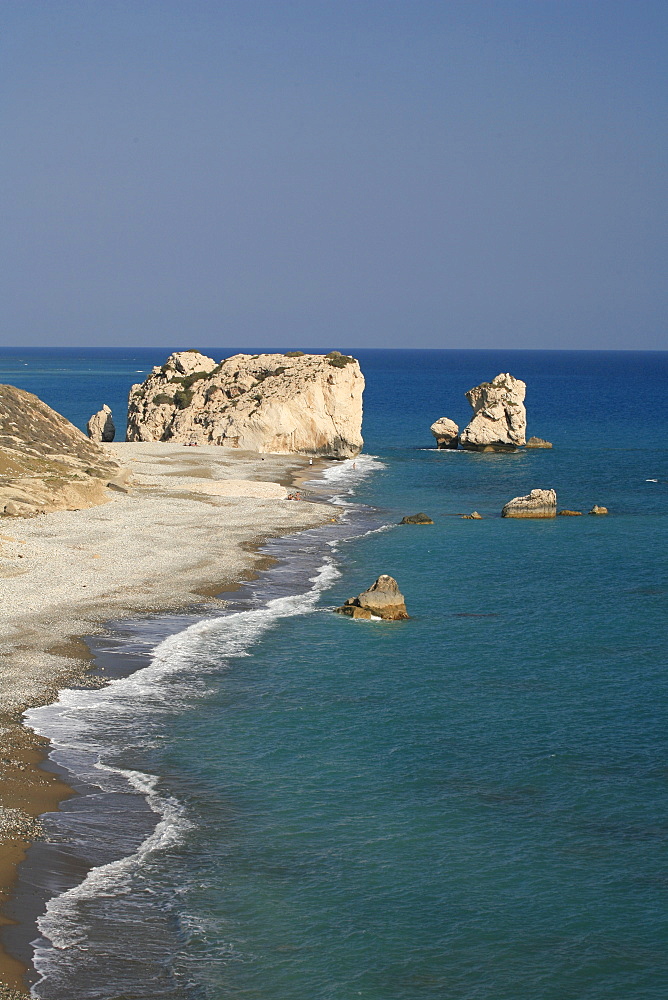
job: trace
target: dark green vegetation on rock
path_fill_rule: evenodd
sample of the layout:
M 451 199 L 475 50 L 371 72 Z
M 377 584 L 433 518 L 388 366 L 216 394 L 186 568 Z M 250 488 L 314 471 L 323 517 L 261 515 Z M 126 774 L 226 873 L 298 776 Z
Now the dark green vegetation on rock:
M 354 363 L 355 359 L 351 356 L 347 356 L 338 351 L 333 351 L 324 356 L 332 367 L 343 368 L 349 364 Z

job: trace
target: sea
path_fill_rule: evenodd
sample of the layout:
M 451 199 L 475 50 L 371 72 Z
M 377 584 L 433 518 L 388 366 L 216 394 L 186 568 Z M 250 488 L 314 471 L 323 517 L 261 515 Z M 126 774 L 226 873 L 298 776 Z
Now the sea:
M 668 675 L 666 661 L 668 514 L 668 352 L 365 350 L 350 348 L 365 372 L 364 453 L 357 461 L 332 462 L 305 487 L 310 497 L 339 505 L 339 523 L 266 543 L 274 566 L 232 593 L 224 612 L 206 609 L 113 622 L 89 641 L 106 688 L 64 690 L 55 704 L 26 712 L 26 722 L 52 741 L 51 762 L 79 793 L 43 819 L 49 839 L 30 848 L 13 905 L 22 926 L 4 931 L 5 942 L 33 961 L 32 996 L 45 1000 L 664 1000 L 668 993 Z M 0 350 L 0 380 L 34 392 L 80 427 L 105 402 L 112 407 L 121 435 L 128 388 L 165 360 L 169 350 Z M 553 449 L 500 454 L 437 451 L 429 424 L 444 415 L 465 426 L 470 414 L 465 391 L 505 371 L 527 382 L 528 433 L 553 441 Z M 397 578 L 411 618 L 402 622 L 352 621 L 331 611 L 383 573 Z M 556 488 L 559 507 L 582 511 L 584 516 L 535 521 L 501 519 L 502 505 L 534 488 Z M 428 513 L 433 525 L 398 525 L 404 514 Z M 608 516 L 587 516 L 594 503 L 609 508 Z M 236 351 L 204 349 L 217 360 Z

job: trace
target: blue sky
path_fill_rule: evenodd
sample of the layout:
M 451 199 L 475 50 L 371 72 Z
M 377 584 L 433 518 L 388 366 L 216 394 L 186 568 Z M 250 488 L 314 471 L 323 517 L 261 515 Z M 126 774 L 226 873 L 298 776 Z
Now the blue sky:
M 0 5 L 0 116 L 2 122 L 0 264 L 3 310 L 0 345 L 189 346 L 193 343 L 345 347 L 666 348 L 666 47 L 668 4 L 643 0 L 496 0 L 62 0 L 4 0 Z

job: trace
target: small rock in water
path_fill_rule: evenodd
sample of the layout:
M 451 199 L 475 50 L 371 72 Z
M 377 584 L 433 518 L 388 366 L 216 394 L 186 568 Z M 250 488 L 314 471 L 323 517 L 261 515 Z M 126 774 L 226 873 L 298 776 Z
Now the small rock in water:
M 525 447 L 528 449 L 534 449 L 546 448 L 548 449 L 553 447 L 552 443 L 544 439 L 538 437 L 532 436 L 527 441 Z
M 459 442 L 459 427 L 455 422 L 448 418 L 444 417 L 439 419 L 432 424 L 430 429 L 436 440 L 438 449 L 457 449 Z
M 471 514 L 467 515 L 462 515 L 462 519 L 482 519 L 482 515 L 480 515 L 478 511 L 473 511 Z
M 396 580 L 388 575 L 381 575 L 369 589 L 356 597 L 348 599 L 343 606 L 335 609 L 336 612 L 355 618 L 369 618 L 373 616 L 388 620 L 409 619 L 406 609 L 405 600 L 400 591 Z
M 502 510 L 502 517 L 515 518 L 552 518 L 556 516 L 557 497 L 555 491 L 551 489 L 546 490 L 534 489 L 528 495 L 514 498 L 505 505 Z
M 400 524 L 434 524 L 433 520 L 427 515 L 421 512 L 414 515 L 410 515 L 404 516 Z
M 606 515 L 609 513 L 608 508 L 604 506 L 594 505 L 588 514 L 595 515 Z
M 582 511 L 577 511 L 565 509 L 558 512 L 558 516 L 582 516 Z

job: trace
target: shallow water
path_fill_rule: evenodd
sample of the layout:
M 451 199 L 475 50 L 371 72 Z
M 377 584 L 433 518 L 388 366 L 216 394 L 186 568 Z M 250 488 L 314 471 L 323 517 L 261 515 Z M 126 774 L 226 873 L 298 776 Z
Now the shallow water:
M 665 901 L 667 695 L 665 641 L 667 578 L 664 556 L 668 503 L 665 394 L 667 355 L 458 352 L 360 352 L 367 379 L 365 437 L 374 461 L 332 465 L 325 485 L 348 510 L 346 527 L 333 526 L 270 544 L 281 563 L 239 594 L 227 616 L 155 618 L 119 628 L 97 646 L 120 675 L 105 691 L 65 693 L 60 706 L 33 711 L 29 721 L 55 740 L 57 761 L 77 774 L 83 794 L 50 819 L 62 891 L 73 868 L 95 864 L 83 884 L 53 899 L 40 923 L 35 995 L 48 1000 L 125 997 L 365 1000 L 488 1000 L 659 1000 L 668 990 Z M 554 449 L 498 456 L 437 452 L 430 447 L 429 424 L 440 415 L 466 420 L 464 390 L 507 369 L 528 382 L 529 432 L 555 441 Z M 381 571 L 397 576 L 413 618 L 401 623 L 355 622 L 331 614 L 331 607 L 365 588 Z M 499 519 L 502 503 L 537 486 L 557 488 L 560 506 L 587 511 L 594 502 L 608 505 L 611 515 L 526 522 Z M 435 525 L 395 527 L 402 515 L 422 510 L 434 517 Z M 482 522 L 451 516 L 476 508 Z M 141 669 L 124 678 L 123 656 Z

